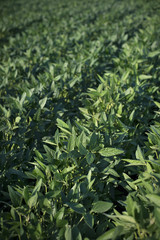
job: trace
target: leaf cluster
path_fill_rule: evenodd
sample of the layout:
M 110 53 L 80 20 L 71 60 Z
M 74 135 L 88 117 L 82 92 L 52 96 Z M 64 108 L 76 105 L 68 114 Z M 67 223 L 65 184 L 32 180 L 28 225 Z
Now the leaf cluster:
M 99 0 L 77 1 L 71 0 L 21 1 L 3 1 L 0 25 L 0 169 L 0 239 L 21 239 L 94 240 L 116 240 L 121 239 L 132 240 L 137 239 L 160 240 L 160 125 L 159 119 L 160 113 L 160 94 L 159 90 L 160 72 L 160 46 L 159 1 L 154 2 L 138 0 L 130 1 Z

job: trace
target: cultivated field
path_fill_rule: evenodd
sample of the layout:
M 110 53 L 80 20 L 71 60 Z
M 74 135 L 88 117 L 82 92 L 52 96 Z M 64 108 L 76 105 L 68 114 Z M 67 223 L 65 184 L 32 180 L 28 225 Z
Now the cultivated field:
M 140 0 L 40 0 L 8 0 L 0 2 L 0 239 L 5 240 L 112 240 L 160 240 L 160 235 L 160 58 L 160 0 Z

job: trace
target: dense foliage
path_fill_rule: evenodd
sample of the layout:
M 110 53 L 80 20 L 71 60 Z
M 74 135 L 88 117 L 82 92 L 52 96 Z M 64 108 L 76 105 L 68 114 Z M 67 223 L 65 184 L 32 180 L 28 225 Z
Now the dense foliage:
M 94 240 L 121 239 L 132 240 L 136 239 L 155 240 L 160 240 L 160 88 L 160 1 L 134 0 L 129 1 L 107 0 L 44 0 L 40 1 L 9 0 L 1 2 L 0 37 L 0 186 L 0 240 L 21 239 Z

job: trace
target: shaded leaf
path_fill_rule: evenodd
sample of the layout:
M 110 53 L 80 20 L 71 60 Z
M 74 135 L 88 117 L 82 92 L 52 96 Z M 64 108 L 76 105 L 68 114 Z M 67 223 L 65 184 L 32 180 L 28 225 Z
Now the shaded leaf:
M 73 210 L 78 213 L 81 214 L 85 214 L 85 210 L 86 211 L 83 205 L 78 203 L 67 202 L 66 204 Z

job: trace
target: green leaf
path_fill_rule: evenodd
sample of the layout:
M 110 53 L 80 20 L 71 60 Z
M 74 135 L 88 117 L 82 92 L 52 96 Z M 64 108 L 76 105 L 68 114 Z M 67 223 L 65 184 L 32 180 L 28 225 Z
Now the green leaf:
M 157 206 L 160 207 L 160 196 L 159 196 L 155 194 L 147 194 L 146 197 L 153 203 Z
M 87 109 L 85 108 L 79 108 L 79 109 L 88 120 L 91 118 L 90 114 L 89 114 Z
M 28 186 L 26 186 L 23 191 L 23 196 L 26 203 L 27 205 L 29 198 L 29 193 Z
M 96 147 L 97 143 L 98 137 L 95 132 L 93 132 L 90 139 L 89 145 L 90 149 L 94 149 Z
M 158 228 L 160 225 L 160 207 L 156 207 L 154 210 L 154 214 L 157 224 Z
M 158 108 L 160 108 L 160 103 L 156 101 L 153 102 L 157 105 Z
M 83 130 L 79 136 L 78 136 L 76 144 L 79 148 L 80 143 L 81 144 L 85 147 L 86 147 L 86 143 L 87 139 L 86 135 L 84 131 Z
M 38 159 L 43 160 L 43 157 L 40 152 L 39 152 L 36 148 L 35 153 Z
M 38 191 L 39 193 L 42 183 L 42 178 L 41 178 L 36 185 L 33 190 L 32 195 L 32 196 L 36 194 Z
M 95 159 L 95 154 L 93 153 L 88 152 L 86 156 L 87 163 L 89 164 L 89 165 L 93 163 Z
M 40 108 L 43 109 L 47 101 L 47 97 L 45 97 L 39 101 Z
M 88 213 L 84 215 L 84 219 L 87 225 L 91 228 L 93 228 L 94 223 L 94 219 L 92 215 Z
M 111 240 L 114 232 L 115 230 L 115 228 L 113 228 L 109 230 L 96 239 L 97 240 Z
M 35 194 L 29 198 L 29 199 L 27 203 L 29 207 L 30 208 L 34 207 L 37 203 L 38 195 L 37 193 Z
M 98 201 L 94 204 L 92 209 L 91 212 L 100 213 L 102 213 L 108 211 L 113 205 L 113 203 L 108 200 L 109 201 Z
M 43 173 L 39 168 L 39 166 L 37 167 L 36 165 L 35 168 L 32 173 L 35 174 L 36 178 L 40 179 L 39 178 L 45 179 L 45 175 Z
M 117 155 L 124 153 L 124 151 L 116 148 L 114 148 L 108 147 L 110 148 L 105 148 L 100 150 L 99 152 L 101 156 L 109 157 Z
M 65 209 L 63 206 L 55 215 L 54 217 L 57 219 L 55 220 L 59 219 L 57 220 L 62 220 L 64 215 Z
M 108 169 L 107 173 L 112 175 L 116 177 L 120 177 L 120 176 L 114 169 L 110 168 L 111 169 Z
M 70 172 L 77 166 L 71 166 L 73 167 L 68 167 L 64 169 L 63 170 L 61 173 L 61 174 L 65 174 Z
M 120 159 L 122 160 L 129 163 L 130 164 L 125 165 L 128 166 L 135 166 L 140 165 L 144 166 L 146 164 L 139 161 L 139 160 L 125 159 Z
M 78 147 L 79 149 L 80 154 L 83 155 L 87 155 L 88 152 L 84 146 L 80 143 Z
M 18 124 L 20 122 L 21 118 L 22 117 L 17 116 L 15 120 L 15 123 Z
M 145 162 L 143 154 L 140 147 L 138 145 L 136 152 L 136 158 L 140 160 L 144 165 L 145 163 Z
M 134 184 L 132 179 L 125 173 L 123 173 L 123 175 L 127 183 L 132 189 L 137 190 L 137 186 Z
M 78 213 L 81 214 L 85 214 L 86 211 L 83 205 L 78 203 L 67 202 L 66 204 L 73 210 Z
M 66 226 L 65 235 L 65 240 L 72 240 L 72 231 L 71 226 L 67 224 Z
M 113 215 L 105 214 L 108 218 L 115 219 L 119 219 L 123 221 L 124 221 L 124 223 L 125 225 L 125 222 L 130 223 L 135 224 L 136 226 L 136 222 L 134 218 L 130 216 L 126 215 L 120 215 L 122 214 L 118 215 Z
M 87 128 L 83 126 L 77 121 L 75 121 L 75 123 L 79 130 L 83 132 L 83 131 L 87 133 L 88 134 L 90 134 L 90 132 Z
M 151 58 L 152 58 L 158 55 L 160 55 L 160 51 L 158 50 L 151 52 L 147 55 Z
M 134 202 L 130 194 L 129 196 L 128 194 L 127 198 L 127 202 L 126 200 L 127 205 L 126 208 L 128 215 L 133 216 L 133 212 Z
M 76 143 L 76 135 L 72 133 L 71 137 L 69 139 L 67 147 L 68 152 L 72 152 L 70 151 L 74 150 Z
M 74 226 L 72 229 L 72 240 L 82 240 L 82 237 L 80 232 L 77 226 Z
M 57 145 L 56 143 L 50 140 L 46 140 L 48 139 L 44 140 L 43 141 L 43 142 L 54 146 Z
M 58 126 L 59 128 L 63 128 L 69 130 L 70 132 L 70 129 L 68 125 L 69 124 L 67 124 L 62 120 L 58 118 L 57 120 Z
M 20 206 L 21 198 L 19 194 L 15 191 L 13 189 L 11 186 L 8 186 L 9 195 L 11 199 L 13 206 L 16 207 Z
M 20 103 L 22 106 L 24 102 L 26 97 L 26 93 L 25 91 L 22 95 L 20 102 Z
M 143 74 L 139 76 L 140 81 L 141 80 L 150 79 L 153 77 L 150 75 L 145 75 Z
M 47 156 L 47 160 L 52 161 L 52 160 L 54 156 L 54 152 L 55 154 L 54 150 L 53 150 L 46 145 L 43 145 L 44 148 Z
M 63 132 L 68 134 L 71 135 L 71 131 L 69 125 L 68 127 L 68 123 L 67 125 L 63 120 L 59 119 L 57 119 L 57 124 L 58 126 Z

